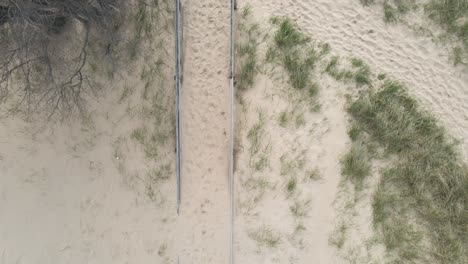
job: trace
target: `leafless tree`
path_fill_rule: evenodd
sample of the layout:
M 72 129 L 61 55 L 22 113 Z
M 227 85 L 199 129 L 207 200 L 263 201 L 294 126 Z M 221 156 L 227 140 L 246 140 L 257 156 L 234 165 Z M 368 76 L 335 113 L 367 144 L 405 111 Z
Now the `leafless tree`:
M 89 54 L 89 47 L 94 36 L 99 37 L 106 47 L 105 51 L 106 55 L 112 53 L 117 24 L 116 18 L 120 8 L 120 0 L 0 0 L 0 103 L 11 96 L 17 98 L 15 106 L 26 106 L 28 111 L 36 110 L 40 106 L 46 106 L 51 116 L 58 110 L 67 110 L 77 107 L 81 109 L 83 95 L 86 91 L 85 87 L 92 87 L 92 81 L 86 73 L 85 69 Z

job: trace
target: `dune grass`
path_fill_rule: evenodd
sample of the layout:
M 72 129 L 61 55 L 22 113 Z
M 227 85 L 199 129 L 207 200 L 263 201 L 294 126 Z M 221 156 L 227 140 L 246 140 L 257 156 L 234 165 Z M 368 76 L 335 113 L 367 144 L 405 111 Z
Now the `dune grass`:
M 314 181 L 322 180 L 322 176 L 320 170 L 318 168 L 314 168 L 314 169 L 307 171 L 306 178 L 304 179 Z
M 459 40 L 460 44 L 453 47 L 453 58 L 454 64 L 463 64 L 468 65 L 468 1 L 464 0 L 432 0 L 425 5 L 424 9 L 429 18 L 442 27 L 446 32 L 448 36 L 452 36 Z
M 393 23 L 402 20 L 405 14 L 422 7 L 424 10 L 425 15 L 441 28 L 444 32 L 441 37 L 446 40 L 449 40 L 453 50 L 453 54 L 452 59 L 455 65 L 460 64 L 468 65 L 468 1 L 464 0 L 430 0 L 423 3 L 413 0 L 385 0 L 382 4 L 385 23 Z M 374 3 L 374 0 L 360 0 L 361 4 L 366 6 Z
M 356 58 L 351 58 L 350 61 L 352 70 L 348 69 L 339 69 L 340 59 L 338 56 L 333 56 L 329 61 L 326 66 L 324 71 L 334 78 L 339 81 L 344 81 L 351 80 L 355 82 L 357 86 L 371 85 L 371 77 L 372 73 L 370 68 L 365 62 L 360 59 Z
M 288 194 L 289 195 L 293 194 L 296 190 L 297 188 L 297 181 L 295 177 L 291 177 L 293 178 L 290 178 L 287 184 L 286 189 L 286 190 Z
M 359 139 L 363 132 L 359 126 L 355 124 L 353 124 L 348 131 L 348 134 L 350 138 L 353 142 L 357 141 Z
M 390 23 L 399 21 L 405 14 L 412 10 L 417 8 L 417 4 L 415 0 L 386 0 L 383 2 L 384 20 L 386 23 Z
M 397 22 L 398 13 L 397 12 L 397 8 L 396 8 L 388 3 L 387 1 L 384 1 L 383 6 L 384 17 L 384 21 L 387 23 L 390 23 Z
M 359 0 L 361 3 L 362 4 L 366 6 L 373 4 L 375 0 Z
M 285 18 L 280 20 L 274 21 L 275 23 L 279 23 L 279 28 L 274 37 L 275 42 L 277 46 L 281 49 L 287 50 L 291 50 L 292 48 L 297 46 L 306 44 L 310 42 L 310 38 L 301 32 L 297 27 L 290 19 Z
M 239 64 L 238 69 L 238 73 L 236 77 L 236 87 L 241 91 L 247 90 L 253 86 L 258 70 L 257 71 L 258 63 L 258 53 L 259 37 L 261 34 L 258 24 L 250 21 L 252 20 L 251 13 L 251 7 L 247 5 L 241 12 L 240 22 L 238 26 L 238 30 L 240 33 L 236 48 Z
M 297 25 L 293 21 L 288 18 L 281 18 L 275 17 L 271 19 L 272 23 L 278 27 L 274 35 L 274 45 L 267 51 L 266 60 L 269 62 L 274 62 L 275 60 L 283 67 L 287 74 L 290 83 L 292 87 L 298 90 L 304 90 L 308 91 L 308 96 L 313 97 L 318 93 L 318 85 L 312 81 L 314 68 L 323 55 L 329 51 L 329 45 L 323 45 L 320 49 L 316 47 L 309 37 L 301 31 Z
M 295 199 L 293 203 L 290 207 L 290 211 L 295 218 L 297 219 L 306 217 L 310 208 L 310 200 L 307 200 Z
M 371 72 L 370 68 L 365 62 L 360 59 L 354 58 L 352 58 L 351 61 L 352 67 L 356 69 L 354 73 L 354 79 L 357 85 L 360 86 L 365 85 L 369 85 L 371 84 L 370 75 L 371 77 Z
M 357 130 L 366 132 L 371 140 L 382 146 L 387 154 L 395 158 L 382 172 L 382 178 L 373 197 L 373 219 L 375 227 L 379 231 L 388 250 L 397 253 L 399 263 L 467 263 L 468 234 L 468 168 L 462 161 L 454 142 L 431 115 L 422 110 L 401 84 L 387 80 L 377 91 L 370 90 L 349 105 L 347 110 L 353 118 Z
M 280 175 L 283 176 L 294 176 L 298 174 L 299 172 L 303 170 L 306 164 L 306 158 L 305 153 L 307 152 L 303 151 L 298 153 L 294 151 L 291 151 L 293 152 L 283 154 L 280 158 Z
M 280 126 L 283 127 L 287 127 L 288 124 L 290 120 L 289 120 L 290 118 L 289 113 L 285 111 L 283 111 L 279 114 L 278 121 Z
M 291 85 L 295 88 L 300 90 L 304 89 L 309 85 L 309 89 L 312 85 L 311 78 L 311 72 L 314 67 L 317 57 L 316 52 L 312 49 L 306 52 L 302 49 L 297 49 L 298 46 L 302 47 L 311 41 L 309 38 L 299 31 L 290 19 L 284 19 L 279 26 L 279 28 L 275 35 L 275 41 L 276 45 L 279 49 L 282 63 L 285 70 L 287 71 Z
M 344 245 L 349 231 L 349 227 L 346 223 L 342 222 L 336 227 L 330 236 L 328 241 L 330 245 L 333 245 L 339 249 L 343 248 Z
M 160 189 L 159 191 L 160 186 L 163 182 L 167 182 L 170 178 L 173 172 L 172 168 L 173 166 L 171 162 L 169 162 L 164 164 L 160 164 L 157 166 L 148 170 L 144 179 L 145 181 L 145 192 L 147 196 L 151 201 L 156 202 L 161 202 L 163 198 L 160 195 Z
M 246 179 L 241 178 L 240 182 L 242 187 L 246 192 L 239 200 L 239 207 L 242 214 L 249 214 L 249 212 L 255 208 L 258 203 L 262 201 L 266 193 L 270 191 L 275 189 L 275 184 L 271 182 L 268 177 L 260 176 L 249 175 Z
M 132 35 L 128 42 L 128 47 L 130 58 L 134 59 L 141 53 L 143 40 L 154 40 L 154 36 L 158 35 L 163 31 L 169 31 L 172 25 L 171 18 L 173 12 L 171 2 L 166 0 L 160 1 L 142 0 L 138 0 L 136 9 L 130 22 L 133 24 Z
M 358 187 L 362 187 L 363 182 L 366 177 L 370 175 L 371 169 L 369 154 L 365 145 L 361 142 L 354 142 L 351 147 L 350 151 L 343 157 L 341 161 L 342 165 L 342 173 L 346 178 L 352 182 Z
M 468 1 L 460 0 L 432 0 L 424 7 L 427 14 L 430 18 L 443 27 L 447 32 L 452 33 L 457 36 L 462 40 L 463 40 L 465 45 L 468 45 L 468 20 Z
M 262 226 L 256 230 L 250 232 L 249 235 L 250 238 L 256 241 L 258 246 L 261 247 L 275 248 L 276 247 L 280 244 L 281 240 L 281 234 L 273 229 L 266 226 Z
M 271 146 L 266 140 L 267 132 L 265 127 L 266 123 L 266 118 L 264 112 L 258 111 L 258 120 L 249 130 L 247 135 L 247 139 L 249 143 L 249 147 L 248 148 L 250 156 L 249 159 L 249 166 L 255 171 L 259 172 L 265 170 L 269 165 L 269 157 L 271 150 Z
M 338 68 L 339 64 L 339 57 L 337 56 L 333 56 L 328 63 L 324 71 L 337 80 L 345 80 L 350 79 L 353 77 L 353 73 L 349 70 L 342 70 Z

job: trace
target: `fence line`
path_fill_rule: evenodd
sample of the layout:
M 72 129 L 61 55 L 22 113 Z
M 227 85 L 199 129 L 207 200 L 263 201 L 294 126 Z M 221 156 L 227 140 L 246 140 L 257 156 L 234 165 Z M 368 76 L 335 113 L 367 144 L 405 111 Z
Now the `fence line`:
M 175 72 L 176 94 L 176 174 L 177 196 L 177 215 L 180 211 L 181 197 L 181 160 L 180 123 L 180 104 L 181 82 L 181 78 L 180 74 L 181 68 L 181 40 L 182 36 L 181 15 L 180 16 L 182 6 L 180 0 L 175 0 L 175 46 L 176 59 Z
M 235 242 L 234 233 L 235 205 L 235 190 L 234 186 L 235 182 L 234 177 L 234 155 L 235 119 L 235 115 L 234 113 L 235 109 L 234 105 L 235 91 L 234 83 L 235 73 L 235 13 L 237 8 L 236 5 L 236 0 L 231 0 L 231 7 L 230 30 L 230 98 L 231 123 L 230 140 L 230 162 L 229 171 L 230 193 L 230 210 L 231 208 L 230 217 L 230 264 L 234 264 L 234 240 Z

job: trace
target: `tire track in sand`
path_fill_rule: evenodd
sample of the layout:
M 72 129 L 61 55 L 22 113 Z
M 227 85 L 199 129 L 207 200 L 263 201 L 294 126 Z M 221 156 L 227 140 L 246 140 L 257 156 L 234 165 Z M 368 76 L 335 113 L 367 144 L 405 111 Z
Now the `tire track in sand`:
M 229 75 L 229 39 L 230 1 L 215 0 L 195 1 L 185 0 L 184 4 L 184 76 L 181 100 L 181 126 L 182 130 L 181 141 L 183 151 L 182 158 L 182 200 L 178 222 L 179 255 L 180 263 L 228 263 L 229 251 L 229 184 L 228 180 L 229 158 L 229 130 L 230 126 L 229 115 L 230 108 Z

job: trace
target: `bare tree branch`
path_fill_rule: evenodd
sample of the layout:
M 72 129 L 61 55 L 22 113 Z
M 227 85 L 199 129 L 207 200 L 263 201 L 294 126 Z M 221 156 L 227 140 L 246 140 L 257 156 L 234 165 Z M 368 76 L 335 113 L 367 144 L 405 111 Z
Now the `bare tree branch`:
M 13 93 L 18 97 L 18 108 L 25 105 L 27 111 L 33 111 L 40 107 L 45 106 L 49 108 L 51 116 L 58 111 L 66 111 L 76 107 L 82 111 L 82 99 L 84 87 L 90 87 L 92 82 L 85 72 L 92 32 L 106 40 L 114 40 L 114 18 L 119 9 L 119 0 L 0 0 L 0 103 Z M 112 50 L 112 41 L 106 48 L 106 57 Z

